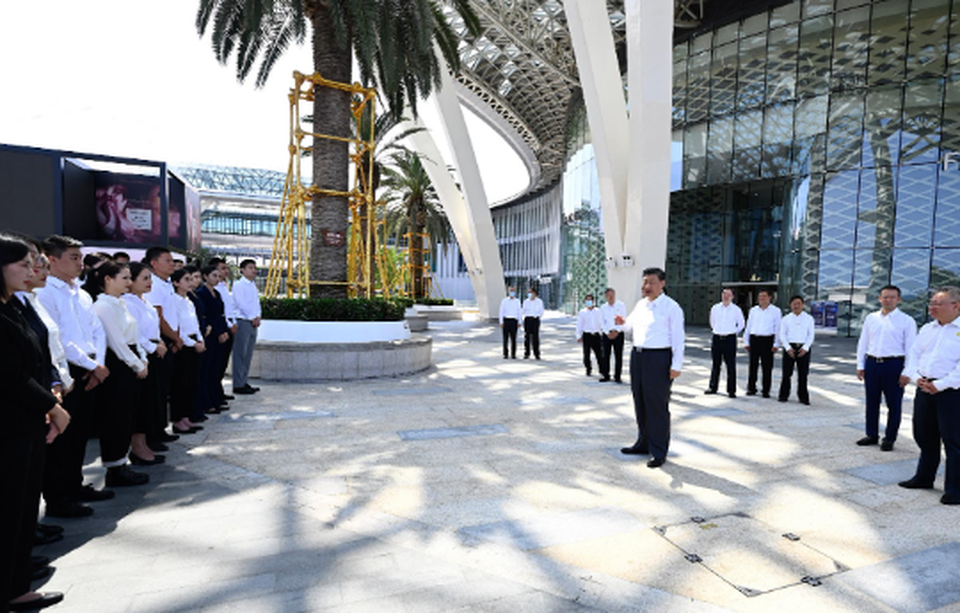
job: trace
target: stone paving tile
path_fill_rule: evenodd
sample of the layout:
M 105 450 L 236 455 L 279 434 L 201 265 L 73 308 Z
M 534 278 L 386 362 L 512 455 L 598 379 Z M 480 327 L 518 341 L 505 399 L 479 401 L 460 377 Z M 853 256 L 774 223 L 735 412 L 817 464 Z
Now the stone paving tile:
M 916 462 L 916 448 L 908 436 L 913 392 L 906 393 L 902 434 L 893 454 L 854 446 L 863 421 L 862 390 L 854 371 L 855 339 L 817 339 L 809 406 L 744 397 L 746 358 L 739 356 L 739 398 L 703 395 L 709 373 L 708 330 L 688 329 L 688 359 L 672 397 L 673 440 L 667 464 L 660 470 L 647 470 L 642 459 L 618 454 L 636 435 L 629 385 L 601 384 L 584 376 L 571 320 L 553 315 L 544 321 L 543 360 L 501 360 L 499 330 L 487 323 L 457 322 L 432 323 L 435 365 L 423 373 L 394 379 L 308 384 L 260 382 L 261 394 L 236 398 L 228 412 L 209 421 L 205 430 L 172 443 L 167 465 L 150 468 L 151 484 L 118 492 L 117 500 L 97 504 L 92 519 L 56 521 L 68 528 L 65 541 L 38 549 L 59 567 L 44 587 L 68 593 L 57 611 L 253 611 L 259 612 L 368 611 L 742 611 L 747 612 L 894 611 L 901 602 L 839 580 L 865 569 L 871 582 L 896 567 L 927 578 L 936 566 L 951 563 L 957 520 L 957 510 L 938 504 L 939 492 L 898 489 L 892 475 Z M 699 564 L 692 564 L 651 528 L 736 513 L 758 520 L 775 532 L 796 532 L 803 544 L 849 568 L 826 578 L 820 587 L 793 586 L 748 598 Z M 768 578 L 761 545 L 744 543 L 744 551 L 723 562 Z M 931 581 L 922 608 L 960 609 L 950 587 Z M 86 470 L 89 481 L 103 484 L 93 441 Z M 435 433 L 403 442 L 397 432 Z

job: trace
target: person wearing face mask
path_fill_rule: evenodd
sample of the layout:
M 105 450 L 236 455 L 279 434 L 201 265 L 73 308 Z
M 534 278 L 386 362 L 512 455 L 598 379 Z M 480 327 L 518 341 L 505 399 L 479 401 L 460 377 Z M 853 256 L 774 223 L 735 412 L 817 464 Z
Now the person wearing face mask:
M 582 345 L 583 361 L 587 377 L 592 375 L 591 351 L 596 357 L 598 369 L 603 370 L 603 359 L 601 339 L 602 329 L 602 320 L 600 310 L 595 307 L 593 294 L 586 294 L 584 302 L 584 307 L 578 314 L 576 329 L 577 342 Z
M 522 306 L 522 311 L 524 334 L 524 359 L 529 359 L 532 350 L 533 354 L 537 360 L 541 360 L 540 349 L 540 325 L 541 319 L 545 311 L 543 302 L 537 295 L 537 291 L 532 288 L 528 290 L 527 297 Z
M 107 260 L 97 267 L 93 273 L 97 290 L 101 292 L 96 297 L 94 309 L 104 328 L 107 342 L 106 363 L 112 374 L 101 388 L 102 421 L 100 431 L 101 463 L 107 469 L 106 484 L 110 487 L 119 487 L 143 485 L 149 481 L 149 476 L 132 470 L 127 463 L 133 430 L 133 410 L 139 403 L 138 382 L 149 375 L 147 355 L 139 344 L 139 333 L 136 320 L 130 314 L 121 296 L 128 291 L 131 283 L 129 267 Z
M 499 322 L 502 330 L 503 352 L 503 359 L 511 358 L 516 360 L 516 348 L 518 324 L 522 316 L 522 312 L 520 300 L 516 296 L 516 288 L 511 285 L 508 289 L 508 295 L 501 302 L 499 314 Z M 509 342 L 509 355 L 508 352 L 508 340 Z

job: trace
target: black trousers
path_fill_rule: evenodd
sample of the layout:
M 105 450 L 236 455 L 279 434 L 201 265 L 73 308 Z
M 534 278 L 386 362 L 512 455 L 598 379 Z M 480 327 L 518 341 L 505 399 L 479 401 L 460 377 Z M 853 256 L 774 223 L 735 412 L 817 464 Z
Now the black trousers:
M 505 318 L 503 322 L 502 334 L 503 344 L 503 358 L 516 357 L 516 351 L 518 324 L 517 319 Z M 508 339 L 510 344 L 510 351 L 508 355 Z
M 944 485 L 945 495 L 960 496 L 960 390 L 956 389 L 941 390 L 936 394 L 928 394 L 918 388 L 915 395 L 913 415 L 913 436 L 920 449 L 920 456 L 915 477 L 920 481 L 933 484 L 940 462 L 940 446 L 942 441 L 946 454 L 946 467 Z
M 617 382 L 621 380 L 622 370 L 624 339 L 624 335 L 621 331 L 614 339 L 610 339 L 608 335 L 604 334 L 601 337 L 602 343 L 603 361 L 601 365 L 601 375 L 605 378 L 609 378 L 611 355 L 615 358 L 614 374 L 614 378 Z
M 176 355 L 171 349 L 174 343 L 164 340 L 168 349 L 163 358 L 157 361 L 156 369 L 152 360 L 150 365 L 151 373 L 156 370 L 157 378 L 156 382 L 157 402 L 154 415 L 151 421 L 150 428 L 147 433 L 148 439 L 153 439 L 164 432 L 167 426 L 171 421 L 170 407 L 174 378 Z
M 216 399 L 218 403 L 224 399 L 225 393 L 223 385 L 223 381 L 232 354 L 232 350 L 234 343 L 234 334 L 228 331 L 228 340 L 221 347 L 221 362 L 219 372 L 219 377 L 216 382 L 216 393 L 218 394 Z
M 164 366 L 164 360 L 159 358 L 155 353 L 148 356 L 148 378 L 137 380 L 137 402 L 134 406 L 132 426 L 132 432 L 151 435 L 160 434 L 155 430 L 158 423 L 160 411 L 160 382 L 162 378 L 161 371 Z M 165 415 L 165 406 L 162 410 Z
M 774 336 L 750 336 L 748 383 L 747 388 L 748 394 L 757 394 L 757 387 L 758 365 L 762 370 L 762 393 L 765 397 L 769 396 L 772 385 L 772 374 L 774 358 L 773 350 Z
M 866 412 L 866 424 L 865 431 L 867 436 L 879 439 L 879 423 L 881 399 L 881 394 L 886 400 L 888 412 L 884 440 L 895 443 L 898 435 L 902 414 L 902 400 L 905 389 L 899 385 L 899 378 L 904 366 L 905 358 L 886 358 L 882 362 L 868 356 L 865 361 L 864 376 Z
M 540 340 L 539 336 L 540 326 L 540 317 L 524 317 L 523 325 L 524 331 L 524 356 L 529 357 L 531 353 L 531 348 L 535 357 L 540 359 Z
M 736 381 L 736 362 L 737 336 L 733 334 L 722 336 L 715 334 L 712 337 L 711 350 L 712 366 L 709 389 L 714 392 L 718 391 L 721 363 L 725 364 L 727 377 L 727 394 L 735 394 L 737 386 Z
M 199 366 L 196 399 L 193 410 L 190 415 L 192 420 L 198 420 L 203 417 L 207 410 L 218 408 L 223 398 L 222 393 L 220 369 L 223 349 L 225 345 L 218 342 L 216 335 L 212 334 L 204 339 L 206 350 L 199 355 Z
M 70 426 L 46 448 L 46 460 L 44 464 L 43 483 L 42 490 L 44 499 L 48 505 L 62 504 L 74 498 L 82 486 L 83 478 L 82 468 L 85 460 L 86 446 L 96 405 L 99 387 L 89 391 L 85 390 L 88 381 L 84 379 L 88 371 L 72 364 L 69 367 L 71 376 L 75 381 L 73 390 L 65 396 L 62 406 L 71 416 Z
M 112 350 L 107 349 L 105 364 L 111 373 L 101 385 L 102 389 L 100 397 L 101 413 L 100 439 L 101 459 L 104 465 L 125 460 L 130 447 L 133 419 L 133 409 L 138 403 L 138 381 L 135 373 Z
M 663 459 L 667 455 L 670 439 L 670 422 L 669 401 L 672 384 L 670 377 L 670 368 L 672 361 L 672 349 L 642 351 L 634 348 L 631 355 L 630 374 L 635 413 L 638 429 L 637 447 L 648 447 L 651 455 L 654 459 Z
M 4 599 L 1 609 L 6 610 L 6 602 L 30 591 L 31 568 L 29 562 L 36 526 L 41 488 L 44 479 L 45 433 L 47 428 L 40 419 L 34 426 L 5 432 L 0 442 L 0 465 L 4 466 L 0 474 L 0 489 L 3 493 L 3 501 L 0 505 L 0 598 Z M 8 407 L 17 411 L 21 408 Z
M 798 380 L 797 391 L 799 400 L 804 403 L 809 403 L 809 395 L 807 386 L 811 352 L 807 352 L 801 357 L 790 357 L 788 353 L 784 350 L 782 360 L 782 377 L 779 395 L 779 400 L 788 400 L 791 390 L 791 380 L 795 366 L 798 374 Z M 795 354 L 802 348 L 802 344 L 798 343 L 790 343 L 793 349 Z
M 598 367 L 602 372 L 603 366 L 603 352 L 600 333 L 585 333 L 582 334 L 582 339 L 583 363 L 588 375 L 592 373 L 592 369 L 590 353 L 593 352 L 596 357 Z
M 174 423 L 191 416 L 196 400 L 199 371 L 199 354 L 191 347 L 184 345 L 174 356 L 174 367 L 173 380 L 177 383 L 170 388 L 170 420 Z

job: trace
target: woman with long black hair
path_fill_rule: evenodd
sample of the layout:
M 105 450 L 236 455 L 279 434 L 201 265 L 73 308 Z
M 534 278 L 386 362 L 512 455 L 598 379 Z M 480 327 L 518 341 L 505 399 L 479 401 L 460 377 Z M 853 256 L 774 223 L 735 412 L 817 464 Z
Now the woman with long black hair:
M 176 383 L 171 390 L 170 411 L 174 434 L 189 434 L 204 429 L 191 421 L 198 385 L 199 360 L 206 348 L 202 338 L 202 333 L 197 313 L 193 303 L 188 296 L 194 287 L 192 275 L 195 268 L 188 266 L 173 272 L 170 278 L 176 294 L 171 302 L 173 307 L 171 328 L 175 326 L 183 345 L 175 354 L 173 379 Z
M 135 465 L 151 465 L 163 463 L 166 456 L 155 454 L 153 448 L 148 444 L 149 434 L 156 434 L 164 429 L 166 424 L 166 406 L 159 380 L 163 359 L 166 353 L 166 346 L 160 338 L 160 317 L 158 311 L 143 297 L 152 289 L 152 272 L 144 263 L 132 262 L 129 266 L 131 280 L 130 291 L 122 296 L 129 312 L 137 322 L 139 345 L 148 358 L 148 376 L 138 381 L 139 402 L 134 410 L 130 460 Z
M 68 427 L 70 418 L 60 405 L 60 400 L 51 390 L 53 369 L 49 356 L 23 316 L 14 293 L 27 291 L 29 281 L 33 276 L 33 263 L 27 244 L 10 236 L 0 235 L 0 266 L 3 272 L 0 287 L 0 388 L 5 393 L 2 408 L 4 425 L 0 432 L 0 490 L 5 495 L 0 510 L 0 594 L 10 611 L 40 609 L 60 602 L 64 596 L 59 593 L 40 593 L 30 589 L 31 574 L 30 555 L 39 507 L 45 446 Z
M 228 325 L 225 317 L 224 304 L 216 287 L 220 281 L 219 268 L 215 265 L 206 265 L 200 271 L 203 283 L 195 294 L 203 305 L 207 326 L 204 340 L 207 346 L 207 352 L 201 356 L 198 389 L 198 401 L 195 417 L 202 417 L 204 413 L 220 413 L 223 400 L 220 382 L 221 375 L 220 371 L 222 356 L 226 343 L 229 339 Z
M 132 470 L 129 466 L 127 457 L 130 449 L 134 408 L 138 403 L 138 379 L 145 379 L 149 374 L 147 357 L 138 343 L 138 326 L 121 297 L 130 288 L 130 272 L 127 266 L 109 260 L 104 262 L 92 272 L 96 284 L 94 290 L 100 292 L 96 297 L 94 309 L 105 330 L 107 347 L 105 363 L 112 375 L 101 385 L 102 422 L 100 427 L 101 461 L 107 471 L 105 484 L 109 487 L 135 486 L 147 483 L 150 476 Z

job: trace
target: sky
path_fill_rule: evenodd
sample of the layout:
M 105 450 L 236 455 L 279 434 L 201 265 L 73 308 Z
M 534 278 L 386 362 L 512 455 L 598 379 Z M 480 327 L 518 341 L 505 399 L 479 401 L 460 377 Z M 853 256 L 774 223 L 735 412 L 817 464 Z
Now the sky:
M 144 0 L 53 0 L 4 3 L 0 34 L 0 143 L 154 160 L 177 164 L 200 163 L 286 171 L 288 160 L 288 94 L 294 70 L 310 73 L 312 64 L 309 45 L 294 46 L 277 62 L 264 89 L 255 89 L 252 76 L 242 85 L 236 80 L 234 64 L 223 66 L 216 61 L 208 35 L 199 39 L 194 23 L 198 0 L 167 0 L 161 3 Z M 529 178 L 517 154 L 478 117 L 465 112 L 489 200 L 494 203 L 522 191 Z M 447 153 L 442 138 L 436 138 L 442 152 Z

